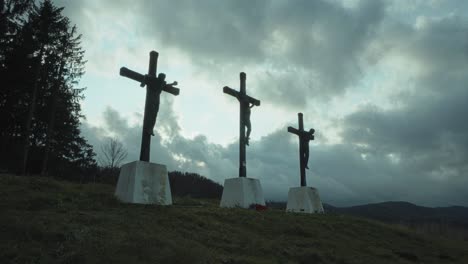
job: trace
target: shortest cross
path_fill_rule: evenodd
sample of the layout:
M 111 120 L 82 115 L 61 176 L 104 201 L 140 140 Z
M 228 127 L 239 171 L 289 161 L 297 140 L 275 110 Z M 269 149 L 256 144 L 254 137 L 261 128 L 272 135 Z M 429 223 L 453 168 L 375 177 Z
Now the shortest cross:
M 175 82 L 167 84 L 165 80 L 165 74 L 161 73 L 156 77 L 158 54 L 156 51 L 151 51 L 150 56 L 148 74 L 144 75 L 133 71 L 125 67 L 120 68 L 120 75 L 139 82 L 141 87 L 146 87 L 146 97 L 145 102 L 143 126 L 141 146 L 140 156 L 140 160 L 143 161 L 149 162 L 150 156 L 150 150 L 151 136 L 154 136 L 153 130 L 155 125 L 160 103 L 160 95 L 162 91 L 175 95 L 179 95 L 179 89 L 173 86 L 178 84 Z
M 300 164 L 301 182 L 301 186 L 306 186 L 306 180 L 305 169 L 309 167 L 307 166 L 309 157 L 309 141 L 314 139 L 314 134 L 315 130 L 311 129 L 308 131 L 304 131 L 303 120 L 303 113 L 298 113 L 299 130 L 292 127 L 287 128 L 288 132 L 295 134 L 299 137 L 299 152 Z

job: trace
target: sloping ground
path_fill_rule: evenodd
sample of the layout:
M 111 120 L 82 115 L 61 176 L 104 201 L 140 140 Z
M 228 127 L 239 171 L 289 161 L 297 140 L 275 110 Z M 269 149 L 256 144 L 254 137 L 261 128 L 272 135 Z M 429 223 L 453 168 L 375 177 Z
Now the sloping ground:
M 423 236 L 409 230 L 349 216 L 333 215 L 313 215 L 291 214 L 276 210 L 261 212 L 239 209 L 222 209 L 217 207 L 217 201 L 182 199 L 176 200 L 180 205 L 167 207 L 121 204 L 112 196 L 113 188 L 106 185 L 81 185 L 54 181 L 49 179 L 16 177 L 2 175 L 0 179 L 0 263 L 468 263 L 468 244 L 461 241 L 452 241 Z

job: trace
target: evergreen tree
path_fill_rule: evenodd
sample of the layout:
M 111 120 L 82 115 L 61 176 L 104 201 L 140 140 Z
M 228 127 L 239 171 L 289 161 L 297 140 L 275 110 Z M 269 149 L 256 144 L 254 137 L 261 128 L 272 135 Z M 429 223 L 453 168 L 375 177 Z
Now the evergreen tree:
M 26 88 L 30 85 L 31 77 L 25 78 L 23 77 L 32 75 L 32 50 L 31 46 L 32 42 L 25 38 L 24 32 L 26 20 L 25 16 L 26 8 L 16 8 L 16 6 L 21 7 L 21 1 L 2 1 L 2 8 L 2 24 L 0 36 L 2 49 L 0 49 L 1 55 L 0 80 L 3 83 L 0 95 L 0 121 L 3 127 L 0 131 L 1 139 L 1 167 L 7 169 L 15 168 L 18 169 L 21 163 L 21 137 L 24 127 L 21 122 L 25 120 L 25 116 L 28 105 L 27 101 L 29 95 Z M 28 8 L 29 12 L 33 6 L 29 6 Z
M 24 23 L 24 15 L 33 7 L 34 0 L 0 0 L 0 64 L 0 68 L 4 68 L 4 63 L 5 53 L 11 48 L 11 44 L 15 38 L 17 34 L 19 29 Z
M 84 89 L 75 87 L 84 72 L 84 52 L 81 46 L 81 38 L 75 26 L 71 26 L 69 19 L 62 15 L 63 8 L 58 8 L 49 0 L 45 0 L 29 12 L 26 22 L 21 27 L 12 49 L 5 57 L 5 65 L 3 74 L 8 78 L 6 95 L 0 106 L 4 112 L 1 117 L 8 123 L 8 129 L 1 137 L 7 139 L 4 147 L 15 161 L 21 156 L 24 163 L 19 162 L 8 162 L 16 171 L 20 167 L 28 168 L 29 173 L 41 173 L 45 174 L 49 171 L 56 175 L 63 174 L 70 175 L 70 171 L 78 172 L 82 169 L 91 168 L 96 165 L 92 148 L 80 134 L 79 125 L 82 117 L 80 103 Z

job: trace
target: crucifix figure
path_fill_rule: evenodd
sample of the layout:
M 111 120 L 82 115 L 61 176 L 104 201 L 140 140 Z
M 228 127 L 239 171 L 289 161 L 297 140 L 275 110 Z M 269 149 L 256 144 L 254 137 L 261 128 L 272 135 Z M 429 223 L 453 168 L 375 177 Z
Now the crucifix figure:
M 287 128 L 288 132 L 295 134 L 299 137 L 299 154 L 300 164 L 301 182 L 301 186 L 306 186 L 306 180 L 305 169 L 309 169 L 308 167 L 309 151 L 309 141 L 314 139 L 314 134 L 315 130 L 311 128 L 308 132 L 304 130 L 303 121 L 303 113 L 298 113 L 299 130 L 292 127 Z
M 250 118 L 251 108 L 254 106 L 259 106 L 260 102 L 259 100 L 249 96 L 246 93 L 246 75 L 243 71 L 240 74 L 240 92 L 226 86 L 223 88 L 223 92 L 237 98 L 240 104 L 240 129 L 239 152 L 239 177 L 246 177 L 246 145 L 249 145 L 249 139 L 251 131 L 251 123 Z M 244 130 L 247 128 L 247 131 Z
M 120 68 L 120 75 L 131 79 L 140 82 L 140 86 L 142 87 L 146 86 L 146 97 L 145 102 L 143 126 L 141 147 L 140 156 L 140 161 L 144 161 L 149 162 L 150 156 L 150 150 L 151 136 L 155 136 L 153 131 L 156 121 L 158 110 L 159 112 L 160 96 L 161 92 L 164 91 L 174 95 L 179 95 L 179 89 L 173 86 L 178 82 L 167 84 L 165 80 L 165 74 L 161 73 L 156 77 L 158 54 L 156 51 L 151 51 L 149 63 L 148 74 L 144 75 L 133 71 L 125 67 Z

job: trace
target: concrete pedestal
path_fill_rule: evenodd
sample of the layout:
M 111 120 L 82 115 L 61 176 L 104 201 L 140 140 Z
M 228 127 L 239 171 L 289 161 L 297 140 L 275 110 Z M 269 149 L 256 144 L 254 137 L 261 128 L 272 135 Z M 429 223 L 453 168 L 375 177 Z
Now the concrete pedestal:
M 259 180 L 257 179 L 242 177 L 226 179 L 224 183 L 224 187 L 220 207 L 236 207 L 249 208 L 250 205 L 253 204 L 265 205 L 265 202 L 261 185 Z
M 292 212 L 315 213 L 324 213 L 323 206 L 320 199 L 318 191 L 316 188 L 303 186 L 305 187 L 298 187 L 290 188 L 288 195 L 288 199 L 286 211 Z
M 166 166 L 164 165 L 141 161 L 135 161 L 130 163 L 124 164 L 121 168 L 117 186 L 116 189 L 115 194 L 121 201 L 129 203 L 147 204 L 172 205 L 172 199 L 170 185 Z

